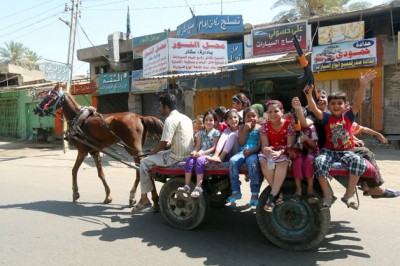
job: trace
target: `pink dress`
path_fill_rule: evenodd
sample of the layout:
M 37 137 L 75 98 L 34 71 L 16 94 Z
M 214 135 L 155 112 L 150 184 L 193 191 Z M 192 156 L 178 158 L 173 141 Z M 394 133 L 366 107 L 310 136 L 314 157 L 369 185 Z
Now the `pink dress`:
M 295 179 L 312 178 L 314 175 L 314 159 L 318 151 L 318 145 L 315 150 L 304 143 L 303 146 L 302 155 L 297 157 L 293 160 L 292 165 L 293 176 Z M 318 138 L 315 126 L 312 125 L 308 128 L 302 128 L 302 133 L 309 137 L 313 141 L 317 142 Z

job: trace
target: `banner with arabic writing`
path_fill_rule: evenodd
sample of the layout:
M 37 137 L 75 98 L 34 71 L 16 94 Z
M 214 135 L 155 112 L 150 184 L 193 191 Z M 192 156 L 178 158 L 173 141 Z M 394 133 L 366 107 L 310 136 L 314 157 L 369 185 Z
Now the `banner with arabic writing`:
M 144 36 L 136 37 L 132 39 L 132 45 L 133 59 L 135 59 L 142 58 L 142 54 L 143 50 L 167 38 L 167 32 L 160 32 L 162 33 L 158 33 Z
M 159 74 L 165 74 L 168 70 L 168 48 L 167 44 L 169 39 L 165 39 L 151 46 L 143 51 L 143 77 L 148 77 L 153 76 Z
M 75 84 L 71 84 L 71 87 L 70 92 L 72 95 L 76 95 L 91 94 L 96 87 L 96 83 L 94 82 L 87 83 Z
M 46 62 L 40 66 L 41 70 L 44 71 L 45 75 L 44 79 L 47 81 L 64 82 L 64 83 L 68 82 L 70 75 L 70 71 L 69 67 L 65 64 L 52 62 Z
M 228 60 L 227 43 L 226 41 L 191 39 L 168 38 L 148 48 L 143 51 L 143 77 L 149 77 L 159 74 L 163 74 L 169 71 L 175 71 L 176 73 L 195 72 L 213 71 L 218 69 L 219 66 L 227 64 Z
M 296 51 L 295 47 L 293 44 L 293 35 L 296 35 L 302 49 L 305 50 L 307 49 L 307 22 L 301 22 L 299 23 L 285 24 L 278 26 L 269 27 L 260 29 L 256 29 L 252 31 L 253 45 L 253 57 L 257 57 L 262 56 L 292 52 Z
M 243 32 L 243 22 L 242 15 L 212 15 L 208 16 L 197 16 L 193 17 L 187 21 L 177 27 L 176 32 L 176 37 L 181 38 L 185 38 L 194 37 L 197 35 L 215 33 L 239 33 Z
M 163 91 L 167 89 L 168 89 L 168 81 L 165 77 L 165 79 L 141 79 L 143 76 L 143 71 L 141 70 L 136 70 L 131 72 L 132 79 L 131 88 L 131 92 L 137 92 L 135 93 L 146 92 L 156 92 Z
M 208 40 L 198 39 L 186 39 L 168 38 L 169 54 L 169 71 L 188 72 L 217 71 L 219 66 L 227 64 L 228 62 L 227 41 Z
M 125 92 L 129 92 L 129 84 L 130 86 L 129 80 L 129 76 L 128 72 L 124 72 L 120 73 L 115 73 L 99 74 L 99 91 L 100 95 L 109 94 L 121 93 Z
M 370 39 L 365 39 L 360 41 L 352 42 L 340 43 L 332 45 L 318 46 L 313 47 L 312 52 L 312 70 L 314 72 L 345 69 L 362 67 L 373 66 L 377 64 L 376 45 L 376 38 L 372 38 Z

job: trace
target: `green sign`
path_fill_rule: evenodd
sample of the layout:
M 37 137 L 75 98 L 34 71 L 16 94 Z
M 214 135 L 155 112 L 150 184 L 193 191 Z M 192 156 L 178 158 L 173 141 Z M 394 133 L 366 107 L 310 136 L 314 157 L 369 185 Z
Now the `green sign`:
M 109 94 L 121 93 L 125 92 L 129 92 L 129 84 L 130 86 L 128 72 L 124 72 L 120 73 L 116 72 L 117 73 L 111 73 L 103 74 L 99 75 L 99 91 L 100 95 Z

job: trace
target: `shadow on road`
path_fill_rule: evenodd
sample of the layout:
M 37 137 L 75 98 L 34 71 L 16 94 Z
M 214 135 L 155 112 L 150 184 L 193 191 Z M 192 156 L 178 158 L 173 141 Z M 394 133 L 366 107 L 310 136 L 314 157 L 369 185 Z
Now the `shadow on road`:
M 101 240 L 110 242 L 124 239 L 137 238 L 151 247 L 156 247 L 162 251 L 168 251 L 174 248 L 178 248 L 190 258 L 204 259 L 203 264 L 209 265 L 287 265 L 292 263 L 298 265 L 314 265 L 322 261 L 333 261 L 352 257 L 368 258 L 371 256 L 363 252 L 364 248 L 359 245 L 361 239 L 356 237 L 357 231 L 350 226 L 350 222 L 344 221 L 332 221 L 329 233 L 318 249 L 306 252 L 294 252 L 283 250 L 274 246 L 263 236 L 258 227 L 253 209 L 240 207 L 228 208 L 217 208 L 211 209 L 208 217 L 202 225 L 193 231 L 186 231 L 175 229 L 165 223 L 161 214 L 149 213 L 132 213 L 130 209 L 120 205 L 107 205 L 83 203 L 74 204 L 70 202 L 58 201 L 40 201 L 30 203 L 6 205 L 0 206 L 0 209 L 19 209 L 42 212 L 80 220 L 104 226 L 101 230 L 91 230 L 82 232 L 82 236 L 97 237 Z M 343 244 L 344 239 L 348 244 Z M 343 242 L 337 244 L 338 240 Z

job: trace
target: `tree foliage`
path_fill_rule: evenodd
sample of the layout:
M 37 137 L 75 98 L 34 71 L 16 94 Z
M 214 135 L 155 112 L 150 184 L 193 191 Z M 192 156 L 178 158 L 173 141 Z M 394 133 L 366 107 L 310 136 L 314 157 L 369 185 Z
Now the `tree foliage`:
M 278 0 L 272 5 L 271 9 L 282 7 L 289 7 L 289 9 L 279 12 L 273 19 L 274 21 L 291 20 L 308 17 L 316 15 L 326 15 L 335 14 L 358 10 L 364 9 L 370 7 L 371 5 L 370 3 L 363 1 L 359 1 L 351 3 L 350 4 L 351 0 Z
M 0 47 L 0 64 L 12 64 L 20 66 L 30 70 L 36 69 L 39 62 L 42 58 L 35 52 L 30 50 L 21 43 L 19 42 L 9 41 L 11 42 L 5 43 L 5 47 Z

